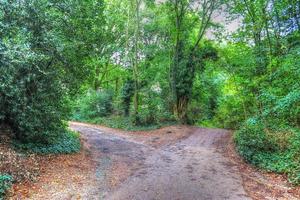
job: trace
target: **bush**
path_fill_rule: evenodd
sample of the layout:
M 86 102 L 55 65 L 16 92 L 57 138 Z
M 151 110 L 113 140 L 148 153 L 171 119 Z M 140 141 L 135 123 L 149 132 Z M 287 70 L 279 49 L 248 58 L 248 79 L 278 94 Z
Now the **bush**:
M 17 141 L 15 142 L 15 146 L 19 149 L 26 151 L 29 151 L 40 154 L 57 154 L 66 153 L 66 154 L 79 152 L 81 147 L 80 140 L 80 135 L 77 133 L 72 131 L 68 131 L 61 134 L 51 143 L 46 145 L 45 144 L 35 143 L 21 143 Z
M 175 118 L 172 112 L 169 108 L 170 99 L 167 98 L 169 98 L 164 89 L 161 89 L 159 84 L 155 84 L 150 87 L 147 87 L 143 89 L 140 95 L 140 97 L 142 104 L 140 105 L 140 109 L 138 114 L 139 122 L 137 125 L 146 127 L 147 126 L 152 126 L 173 122 L 175 121 Z
M 274 125 L 266 125 L 262 123 L 259 119 L 249 119 L 245 124 L 240 130 L 236 132 L 234 138 L 236 145 L 237 150 L 244 159 L 248 162 L 254 165 L 269 171 L 286 174 L 291 182 L 295 184 L 300 184 L 300 130 L 298 129 L 289 127 L 285 125 L 276 124 L 272 123 Z
M 65 131 L 66 127 L 63 123 L 63 120 L 66 120 L 69 113 L 68 101 L 65 97 L 65 92 L 61 87 L 58 79 L 57 81 L 58 74 L 54 73 L 50 75 L 33 75 L 33 77 L 28 77 L 32 73 L 36 73 L 31 70 L 26 70 L 28 67 L 18 67 L 9 70 L 5 67 L 0 69 L 1 78 L 0 83 L 0 116 L 4 116 L 0 120 L 1 121 L 9 124 L 16 134 L 18 139 L 27 142 L 49 143 L 59 135 L 63 131 Z
M 40 1 L 22 2 L 12 2 L 0 1 L 0 8 L 1 12 L 0 17 L 0 76 L 0 121 L 9 124 L 16 134 L 17 138 L 23 142 L 33 142 L 42 143 L 46 145 L 53 142 L 60 133 L 66 131 L 66 127 L 62 121 L 67 120 L 70 113 L 67 97 L 75 85 L 73 81 L 75 76 L 70 71 L 75 69 L 65 60 L 61 50 L 65 49 L 59 37 L 55 37 L 57 29 L 58 12 L 51 14 L 56 7 L 52 4 Z M 34 12 L 31 11 L 34 7 Z
M 110 116 L 112 117 L 98 118 L 93 118 L 95 119 L 84 121 L 86 122 L 103 125 L 108 127 L 126 130 L 131 131 L 143 131 L 157 129 L 163 126 L 165 126 L 172 125 L 176 123 L 175 121 L 165 121 L 160 123 L 152 124 L 135 125 L 133 122 L 133 119 L 129 117 L 117 116 Z
M 265 153 L 269 152 L 273 152 L 277 150 L 277 146 L 276 145 L 266 134 L 264 125 L 256 119 L 251 119 L 246 122 L 246 124 L 238 131 L 237 131 L 234 138 L 237 146 L 237 149 L 241 155 L 245 158 L 245 160 L 254 164 L 258 164 L 260 162 L 256 160 L 256 155 L 259 153 L 263 152 Z
M 130 81 L 127 81 L 121 92 L 120 97 L 115 97 L 113 100 L 113 93 L 108 90 L 97 91 L 89 90 L 85 96 L 80 97 L 75 103 L 72 120 L 93 123 L 100 124 L 114 128 L 117 128 L 129 130 L 147 130 L 159 127 L 163 124 L 167 124 L 174 123 L 175 120 L 171 112 L 165 109 L 160 92 L 153 91 L 153 89 L 148 89 L 140 93 L 140 109 L 137 116 L 138 120 L 138 123 L 133 123 L 135 119 L 130 115 L 131 107 L 130 103 L 131 99 L 130 85 Z
M 101 91 L 97 91 L 91 90 L 87 92 L 87 94 L 79 98 L 76 103 L 75 107 L 75 111 L 72 118 L 73 120 L 84 121 L 89 120 L 100 117 L 105 117 L 110 115 L 113 111 L 113 99 L 112 101 L 113 93 L 105 90 Z
M 6 174 L 0 174 L 0 200 L 2 200 L 4 197 L 7 190 L 11 187 L 12 183 L 13 180 L 11 176 Z

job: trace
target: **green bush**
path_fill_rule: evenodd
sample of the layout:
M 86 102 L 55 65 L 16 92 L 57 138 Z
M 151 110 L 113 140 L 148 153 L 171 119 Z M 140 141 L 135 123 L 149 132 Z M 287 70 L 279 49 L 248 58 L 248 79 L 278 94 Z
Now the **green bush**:
M 63 121 L 68 119 L 70 112 L 68 97 L 73 87 L 75 78 L 71 71 L 77 71 L 66 61 L 67 56 L 62 55 L 64 47 L 60 35 L 56 31 L 60 30 L 57 26 L 57 21 L 60 16 L 58 12 L 52 12 L 57 8 L 52 4 L 45 1 L 17 2 L 0 1 L 0 26 L 6 27 L 0 29 L 0 123 L 4 123 L 9 124 L 16 134 L 18 140 L 27 143 L 33 142 L 47 145 L 53 142 L 60 133 L 66 131 L 66 127 Z
M 130 81 L 127 81 L 121 92 L 120 97 L 117 96 L 113 99 L 113 93 L 108 90 L 97 91 L 93 90 L 89 90 L 86 95 L 81 97 L 75 102 L 72 120 L 93 123 L 99 124 L 114 128 L 118 128 L 128 130 L 145 130 L 154 129 L 166 124 L 172 124 L 175 120 L 172 114 L 167 110 L 166 110 L 162 100 L 161 94 L 150 89 L 145 89 L 145 93 L 141 92 L 140 95 L 140 109 L 137 116 L 139 120 L 139 123 L 133 124 L 134 119 L 130 112 L 132 109 L 131 100 Z
M 157 129 L 163 126 L 165 126 L 172 125 L 176 123 L 175 121 L 164 121 L 160 123 L 152 124 L 135 125 L 133 122 L 133 119 L 129 117 L 117 116 L 111 116 L 109 117 L 100 118 L 96 118 L 89 120 L 83 121 L 85 122 L 103 125 L 108 127 L 126 130 L 131 131 L 143 131 Z
M 31 68 L 35 63 L 25 63 L 21 66 L 9 67 L 0 67 L 0 116 L 4 116 L 0 120 L 10 125 L 17 135 L 17 138 L 25 142 L 31 142 L 33 141 L 46 144 L 50 142 L 61 132 L 65 130 L 66 128 L 62 121 L 67 119 L 69 112 L 68 101 L 65 97 L 66 93 L 59 80 L 59 72 L 44 72 L 49 74 L 41 74 L 37 69 Z
M 138 114 L 139 122 L 140 123 L 136 125 L 147 127 L 145 126 L 153 126 L 161 124 L 169 123 L 175 121 L 175 118 L 172 112 L 168 107 L 169 105 L 169 100 L 165 90 L 159 88 L 158 85 L 153 85 L 150 87 L 146 87 L 141 91 L 144 92 L 140 94 L 141 101 L 142 103 Z
M 89 120 L 100 117 L 105 117 L 110 115 L 113 111 L 113 99 L 112 101 L 113 93 L 105 90 L 101 91 L 97 91 L 91 90 L 87 92 L 87 94 L 79 98 L 76 103 L 72 119 L 74 120 L 83 121 Z
M 248 162 L 254 165 L 264 169 L 278 173 L 286 174 L 291 182 L 295 184 L 300 184 L 300 130 L 298 129 L 289 127 L 285 125 L 280 125 L 277 121 L 277 124 L 272 123 L 272 125 L 267 126 L 263 124 L 260 120 L 256 119 L 252 119 L 247 121 L 243 127 L 235 133 L 234 141 L 235 140 L 237 150 L 244 159 Z
M 243 107 L 242 103 L 240 99 L 234 96 L 231 96 L 227 95 L 229 96 L 224 96 L 221 100 L 218 106 L 218 110 L 216 112 L 216 116 L 215 114 L 214 119 L 220 127 L 225 128 L 236 129 L 240 127 L 242 123 L 245 119 L 245 117 L 243 113 Z
M 12 182 L 13 180 L 11 176 L 6 174 L 0 174 L 0 200 L 2 200 L 4 197 L 7 190 L 12 186 Z
M 18 149 L 22 150 L 29 151 L 40 154 L 66 154 L 79 152 L 81 147 L 80 140 L 80 135 L 77 133 L 72 131 L 68 131 L 59 135 L 53 142 L 46 145 L 45 144 L 35 143 L 21 143 L 17 141 L 16 140 L 15 145 Z
M 245 124 L 239 131 L 237 131 L 234 138 L 237 146 L 237 149 L 241 155 L 245 158 L 245 160 L 254 164 L 258 164 L 259 162 L 260 161 L 256 160 L 256 155 L 261 152 L 265 153 L 269 152 L 271 153 L 277 150 L 277 146 L 276 145 L 266 134 L 264 125 L 256 119 L 249 119 Z

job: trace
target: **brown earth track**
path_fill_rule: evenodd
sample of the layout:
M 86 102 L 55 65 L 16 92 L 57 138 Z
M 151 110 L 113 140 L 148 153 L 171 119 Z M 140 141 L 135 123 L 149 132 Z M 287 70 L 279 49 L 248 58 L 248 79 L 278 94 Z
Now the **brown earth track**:
M 41 199 L 45 200 L 76 199 L 141 200 L 150 200 L 154 199 L 165 200 L 203 200 L 210 199 L 214 200 L 229 199 L 276 199 L 279 189 L 275 187 L 268 190 L 260 190 L 260 183 L 246 178 L 249 171 L 245 170 L 246 166 L 255 171 L 241 160 L 234 152 L 230 131 L 219 129 L 211 129 L 183 126 L 174 126 L 162 128 L 158 130 L 131 132 L 108 128 L 102 126 L 71 122 L 70 128 L 81 133 L 83 141 L 83 148 L 79 154 L 59 156 L 52 159 L 45 166 L 42 174 L 36 183 L 18 186 L 11 199 Z M 279 199 L 289 199 L 292 195 L 282 195 Z

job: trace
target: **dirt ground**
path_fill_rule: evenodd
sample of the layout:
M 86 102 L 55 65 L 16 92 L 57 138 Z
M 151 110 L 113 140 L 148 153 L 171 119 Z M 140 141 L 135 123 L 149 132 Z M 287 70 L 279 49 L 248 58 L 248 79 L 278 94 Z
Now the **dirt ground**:
M 113 129 L 95 125 L 79 123 L 70 123 L 70 128 L 80 132 L 82 136 L 83 147 L 80 154 L 56 156 L 41 164 L 42 173 L 35 182 L 15 185 L 9 199 L 54 199 L 90 199 L 143 200 L 157 199 L 162 200 L 200 200 L 210 199 L 214 200 L 225 199 L 299 199 L 299 189 L 288 185 L 283 176 L 260 172 L 246 164 L 235 153 L 230 131 L 219 129 L 208 129 L 184 126 L 173 126 L 151 131 L 130 132 Z

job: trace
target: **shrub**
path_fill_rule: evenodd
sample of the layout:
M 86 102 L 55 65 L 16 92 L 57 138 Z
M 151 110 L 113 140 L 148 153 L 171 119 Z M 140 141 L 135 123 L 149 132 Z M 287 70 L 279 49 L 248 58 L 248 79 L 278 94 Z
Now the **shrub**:
M 239 128 L 248 117 L 248 115 L 252 114 L 245 110 L 247 109 L 251 108 L 250 110 L 254 110 L 251 107 L 251 102 L 250 98 L 246 101 L 241 98 L 241 97 L 233 95 L 224 95 L 223 97 L 219 99 L 218 108 L 214 117 L 214 120 L 219 127 L 233 129 L 239 129 Z
M 79 134 L 70 130 L 59 135 L 53 142 L 46 145 L 45 144 L 35 143 L 25 143 L 15 142 L 15 146 L 19 149 L 27 151 L 31 151 L 35 153 L 42 154 L 57 154 L 66 153 L 66 154 L 79 152 L 81 147 Z
M 87 92 L 87 94 L 79 98 L 76 103 L 73 116 L 72 119 L 80 121 L 84 120 L 88 120 L 99 117 L 105 117 L 110 115 L 113 111 L 113 101 L 112 99 L 113 95 L 111 91 L 107 91 L 105 90 L 101 91 L 97 91 L 91 90 Z
M 99 118 L 95 118 L 90 120 L 84 121 L 86 122 L 98 124 L 113 128 L 121 129 L 131 131 L 143 131 L 156 129 L 161 127 L 164 126 L 172 125 L 176 123 L 175 121 L 164 121 L 160 123 L 152 124 L 148 124 L 136 125 L 133 123 L 133 119 L 129 117 L 117 116 L 109 116 L 111 117 Z
M 249 119 L 245 124 L 239 131 L 237 131 L 234 138 L 237 146 L 237 149 L 241 155 L 245 158 L 245 160 L 254 164 L 260 163 L 256 160 L 256 156 L 258 153 L 265 152 L 271 152 L 276 151 L 277 147 L 275 143 L 267 136 L 264 125 L 259 121 L 256 119 Z
M 248 162 L 254 165 L 269 171 L 286 174 L 291 182 L 295 184 L 300 184 L 300 131 L 299 129 L 289 127 L 283 124 L 278 123 L 274 125 L 274 123 L 268 122 L 273 125 L 264 124 L 258 119 L 249 119 L 240 130 L 236 132 L 234 138 L 236 145 L 236 147 L 241 156 Z
M 52 4 L 40 1 L 23 2 L 11 2 L 1 1 L 0 4 L 0 26 L 6 27 L 0 29 L 0 122 L 8 123 L 14 130 L 19 140 L 23 142 L 34 142 L 46 144 L 52 143 L 60 133 L 66 131 L 66 127 L 63 122 L 68 118 L 69 110 L 67 98 L 75 84 L 74 83 L 75 77 L 70 71 L 76 71 L 71 65 L 66 62 L 61 50 L 65 49 L 59 37 L 55 37 L 57 29 L 58 12 L 51 14 L 56 7 Z
M 11 187 L 12 183 L 13 180 L 11 176 L 6 174 L 0 174 L 0 200 L 2 200 L 4 197 L 7 190 Z
M 152 126 L 170 122 L 175 121 L 175 118 L 173 114 L 168 107 L 169 107 L 169 98 L 165 90 L 161 88 L 159 84 L 154 84 L 150 87 L 145 87 L 140 95 L 140 98 L 142 103 L 140 107 L 140 110 L 138 114 L 139 122 L 140 123 L 136 125 L 143 126 Z

